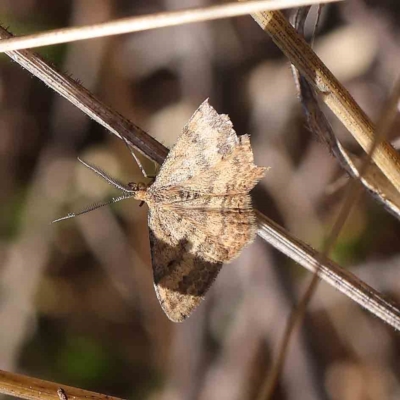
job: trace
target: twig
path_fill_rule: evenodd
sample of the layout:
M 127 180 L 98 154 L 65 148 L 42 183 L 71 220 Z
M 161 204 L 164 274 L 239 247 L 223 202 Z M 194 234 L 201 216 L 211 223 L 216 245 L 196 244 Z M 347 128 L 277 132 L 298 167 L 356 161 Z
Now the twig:
M 85 88 L 70 77 L 57 71 L 52 65 L 45 61 L 37 54 L 28 50 L 22 50 L 20 51 L 12 51 L 5 53 L 11 58 L 25 68 L 66 99 L 108 130 L 120 138 L 125 137 L 140 151 L 159 164 L 161 165 L 169 150 L 133 123 L 125 118 L 95 97 Z M 9 38 L 13 36 L 8 32 L 4 28 L 0 27 L 0 39 Z
M 59 391 L 62 388 L 62 393 L 66 395 L 69 400 L 123 400 L 116 397 L 101 394 L 63 385 L 26 376 L 3 371 L 0 370 L 0 392 L 8 395 L 30 400 L 60 400 Z
M 366 152 L 369 153 L 374 142 L 376 128 L 352 97 L 317 56 L 306 42 L 289 23 L 281 12 L 277 11 L 255 13 L 251 15 L 255 20 L 269 35 L 291 62 L 317 91 L 325 104 L 330 108 L 346 127 Z M 398 154 L 390 144 L 385 141 L 381 141 L 374 152 L 373 160 L 400 193 L 400 160 Z
M 369 165 L 368 169 L 361 177 L 359 167 L 353 158 L 344 148 L 333 132 L 331 126 L 319 107 L 316 97 L 310 84 L 299 74 L 297 69 L 293 68 L 297 87 L 300 94 L 304 112 L 306 116 L 308 125 L 313 133 L 323 142 L 338 161 L 340 165 L 351 177 L 359 180 L 364 187 L 387 211 L 400 220 L 400 198 L 397 191 L 383 173 L 373 164 Z M 398 93 L 398 89 L 395 88 L 394 95 Z M 392 120 L 392 115 L 389 119 Z
M 130 33 L 158 28 L 181 25 L 192 23 L 246 15 L 254 12 L 266 10 L 274 10 L 321 3 L 321 0 L 255 0 L 244 3 L 230 3 L 201 8 L 195 8 L 176 11 L 165 12 L 127 18 L 105 23 L 72 28 L 53 30 L 48 32 L 12 38 L 0 43 L 0 52 L 11 51 L 76 41 L 126 33 Z M 329 3 L 343 0 L 323 0 L 322 2 Z
M 398 331 L 400 328 L 400 310 L 393 304 L 384 298 L 375 290 L 351 273 L 338 265 L 328 258 L 321 259 L 321 254 L 293 236 L 283 228 L 259 212 L 257 212 L 259 226 L 258 235 L 274 247 L 310 271 L 315 273 L 317 270 L 319 278 L 332 286 L 390 325 Z

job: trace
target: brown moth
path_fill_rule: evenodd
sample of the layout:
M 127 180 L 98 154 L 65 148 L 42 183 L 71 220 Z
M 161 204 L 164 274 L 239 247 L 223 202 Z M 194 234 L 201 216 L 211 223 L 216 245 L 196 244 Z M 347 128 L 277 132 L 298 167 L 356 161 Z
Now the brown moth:
M 107 204 L 131 197 L 146 202 L 149 209 L 148 222 L 155 291 L 162 308 L 168 317 L 175 322 L 181 322 L 189 316 L 202 300 L 221 269 L 223 263 L 231 261 L 240 254 L 241 250 L 254 239 L 257 228 L 255 216 L 251 203 L 249 192 L 265 174 L 266 168 L 255 165 L 248 135 L 237 136 L 228 115 L 219 115 L 206 99 L 195 112 L 185 127 L 177 142 L 170 151 L 155 180 L 151 185 L 133 184 L 124 185 L 113 179 L 100 170 L 84 162 L 82 163 L 105 179 L 111 184 L 122 191 L 123 195 L 112 200 Z M 79 213 L 71 214 L 54 222 L 88 212 L 106 204 L 97 204 Z

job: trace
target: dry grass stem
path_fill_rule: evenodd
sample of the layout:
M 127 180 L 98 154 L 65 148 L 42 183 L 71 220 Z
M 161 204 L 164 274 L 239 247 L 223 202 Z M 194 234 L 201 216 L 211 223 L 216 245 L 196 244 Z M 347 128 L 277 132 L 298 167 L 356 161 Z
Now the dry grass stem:
M 329 284 L 399 331 L 400 326 L 400 310 L 381 296 L 379 292 L 370 287 L 355 276 L 330 260 L 326 256 L 331 250 L 336 241 L 342 227 L 357 197 L 359 185 L 352 185 L 346 194 L 344 203 L 332 229 L 322 253 L 317 252 L 309 246 L 296 239 L 288 232 L 258 212 L 259 230 L 259 236 L 271 244 L 275 241 L 275 247 L 307 269 L 314 273 L 312 279 L 300 301 L 290 315 L 277 351 L 277 357 L 272 368 L 268 372 L 264 383 L 257 400 L 264 400 L 271 399 L 273 395 L 286 359 L 290 344 L 294 333 L 303 319 L 307 308 L 317 288 L 320 279 Z
M 208 7 L 167 12 L 158 13 L 142 16 L 138 16 L 127 18 L 105 23 L 73 28 L 53 30 L 48 32 L 17 37 L 0 42 L 0 52 L 4 52 L 77 41 L 82 40 L 147 30 L 187 24 L 192 23 L 246 15 L 254 12 L 266 10 L 274 10 L 322 3 L 320 0 L 256 0 L 243 3 L 230 3 Z M 342 0 L 324 0 L 323 3 L 337 2 Z
M 80 109 L 90 117 L 120 138 L 124 135 L 140 151 L 156 162 L 161 164 L 168 153 L 167 149 L 140 128 L 100 101 L 81 85 L 67 75 L 59 73 L 54 67 L 45 61 L 35 53 L 26 50 L 6 52 L 6 54 L 41 80 L 47 85 L 52 88 L 63 97 Z M 0 27 L 0 38 L 2 39 L 11 37 L 11 34 L 7 32 L 4 28 Z
M 342 145 L 333 132 L 329 123 L 319 106 L 311 86 L 303 77 L 298 74 L 298 70 L 294 68 L 296 84 L 301 94 L 301 101 L 303 105 L 303 109 L 306 114 L 307 123 L 310 128 L 327 147 L 330 152 L 334 155 L 343 169 L 353 178 L 358 179 L 363 186 L 386 210 L 400 220 L 400 198 L 396 189 L 375 164 L 370 164 L 367 170 L 362 174 L 360 174 L 360 160 L 356 157 L 350 154 Z M 392 121 L 393 115 L 390 115 L 387 119 Z M 398 89 L 394 89 L 394 94 L 398 92 Z
M 289 23 L 281 12 L 277 11 L 261 12 L 251 14 L 257 23 L 267 32 L 291 62 L 317 91 L 323 101 L 337 116 L 367 153 L 372 149 L 374 142 L 376 129 L 367 116 L 344 87 L 340 83 L 318 57 L 306 42 Z M 400 190 L 400 162 L 398 154 L 390 144 L 383 140 L 378 145 L 373 155 L 373 160 L 399 192 Z
M 110 396 L 84 390 L 67 386 L 61 386 L 56 383 L 42 380 L 18 374 L 8 373 L 10 372 L 0 371 L 0 392 L 4 394 L 30 400 L 60 400 L 59 392 L 60 388 L 69 400 L 85 400 L 89 399 L 94 400 L 122 400 L 119 398 Z
M 283 228 L 259 212 L 257 212 L 259 227 L 258 235 L 274 247 L 310 271 L 318 274 L 318 277 L 350 298 L 397 330 L 400 330 L 400 310 L 393 304 L 384 299 L 379 293 L 359 279 L 354 275 L 329 259 L 325 257 L 321 258 L 321 254 L 304 243 L 294 237 Z

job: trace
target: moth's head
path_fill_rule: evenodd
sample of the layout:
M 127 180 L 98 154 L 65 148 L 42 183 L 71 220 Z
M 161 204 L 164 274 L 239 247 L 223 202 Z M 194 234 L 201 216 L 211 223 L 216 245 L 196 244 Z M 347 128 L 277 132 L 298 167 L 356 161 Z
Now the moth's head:
M 136 182 L 131 182 L 127 184 L 129 188 L 133 193 L 133 197 L 138 200 L 144 201 L 146 198 L 147 187 L 149 186 L 142 182 L 134 183 Z
M 146 183 L 141 182 L 135 183 L 136 182 L 131 182 L 127 184 L 132 191 L 146 191 L 148 186 L 148 185 L 144 184 Z

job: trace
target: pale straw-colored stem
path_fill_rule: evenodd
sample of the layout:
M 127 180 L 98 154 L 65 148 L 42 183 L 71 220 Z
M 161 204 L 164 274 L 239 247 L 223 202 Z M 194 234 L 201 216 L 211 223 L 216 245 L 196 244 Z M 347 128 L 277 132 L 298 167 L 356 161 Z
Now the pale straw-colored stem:
M 148 30 L 158 28 L 181 25 L 192 23 L 240 16 L 263 10 L 274 10 L 323 3 L 337 2 L 342 0 L 255 0 L 244 3 L 230 3 L 206 7 L 156 13 L 148 15 L 131 17 L 117 20 L 105 23 L 69 28 L 53 30 L 43 33 L 35 34 L 12 38 L 0 43 L 0 52 L 24 49 L 70 42 L 101 37 Z
M 60 398 L 65 396 L 60 396 L 61 393 L 65 394 L 68 400 L 122 400 L 122 399 L 76 388 L 62 385 L 55 383 L 18 374 L 2 371 L 0 369 L 0 393 L 25 399 L 32 400 L 60 400 Z
M 269 35 L 291 62 L 317 91 L 322 101 L 332 110 L 367 153 L 368 153 L 373 145 L 376 132 L 374 125 L 349 93 L 334 76 L 304 40 L 289 23 L 280 11 L 254 12 L 252 16 L 255 20 Z M 377 146 L 372 156 L 373 160 L 400 193 L 400 159 L 398 154 L 390 144 L 382 140 Z

